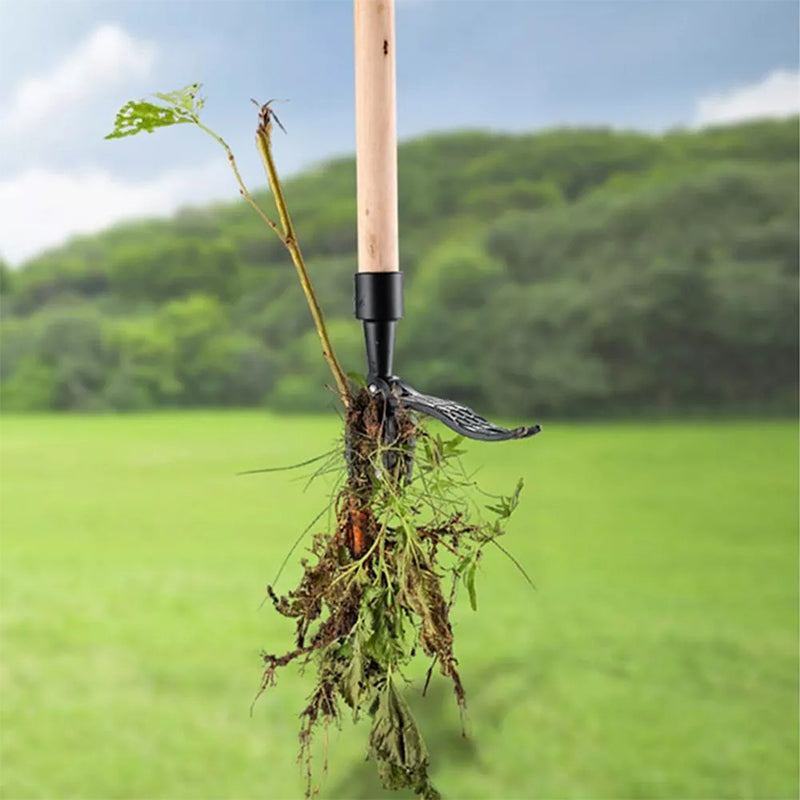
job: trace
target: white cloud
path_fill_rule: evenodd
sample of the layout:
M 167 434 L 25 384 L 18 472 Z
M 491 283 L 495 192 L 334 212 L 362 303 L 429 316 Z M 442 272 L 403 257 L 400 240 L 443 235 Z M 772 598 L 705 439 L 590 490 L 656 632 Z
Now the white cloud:
M 798 113 L 800 109 L 800 73 L 781 69 L 772 72 L 761 80 L 754 83 L 737 87 L 727 92 L 701 97 L 696 103 L 693 124 L 699 126 L 728 123 L 743 120 L 768 117 L 783 117 Z
M 117 25 L 103 25 L 98 27 L 48 73 L 22 80 L 14 91 L 6 112 L 0 116 L 0 136 L 8 137 L 23 134 L 45 119 L 54 119 L 58 113 L 75 103 L 132 78 L 146 77 L 151 71 L 156 55 L 154 43 L 136 40 Z
M 149 181 L 122 180 L 106 171 L 95 168 L 69 173 L 63 173 L 39 167 L 30 168 L 8 179 L 0 179 L 0 255 L 13 265 L 48 247 L 55 246 L 76 233 L 92 233 L 123 219 L 154 215 L 164 216 L 187 204 L 203 204 L 215 199 L 233 199 L 237 196 L 235 181 L 224 159 L 215 159 L 206 165 L 169 171 Z

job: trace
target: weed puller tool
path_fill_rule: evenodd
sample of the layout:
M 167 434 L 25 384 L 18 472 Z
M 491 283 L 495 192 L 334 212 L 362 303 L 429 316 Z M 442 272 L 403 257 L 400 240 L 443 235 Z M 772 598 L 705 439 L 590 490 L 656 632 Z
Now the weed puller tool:
M 525 438 L 541 431 L 539 424 L 509 429 L 493 424 L 469 408 L 458 403 L 419 392 L 393 373 L 393 362 L 396 326 L 403 313 L 403 277 L 399 267 L 397 192 L 397 165 L 394 6 L 393 0 L 355 0 L 355 52 L 357 196 L 358 218 L 358 271 L 355 277 L 355 317 L 363 322 L 367 361 L 368 387 L 372 395 L 380 395 L 384 402 L 384 440 L 393 441 L 394 426 L 392 421 L 397 404 L 436 418 L 461 435 L 477 440 L 494 441 Z

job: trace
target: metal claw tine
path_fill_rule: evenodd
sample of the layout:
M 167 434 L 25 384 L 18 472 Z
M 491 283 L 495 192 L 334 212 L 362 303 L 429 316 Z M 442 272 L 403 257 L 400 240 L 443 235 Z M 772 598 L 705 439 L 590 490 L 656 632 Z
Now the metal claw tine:
M 526 438 L 541 431 L 541 426 L 537 424 L 509 429 L 494 424 L 471 409 L 458 403 L 418 392 L 402 380 L 396 379 L 392 382 L 398 391 L 398 399 L 404 406 L 436 418 L 456 432 L 468 438 L 486 441 L 495 441 L 514 440 Z

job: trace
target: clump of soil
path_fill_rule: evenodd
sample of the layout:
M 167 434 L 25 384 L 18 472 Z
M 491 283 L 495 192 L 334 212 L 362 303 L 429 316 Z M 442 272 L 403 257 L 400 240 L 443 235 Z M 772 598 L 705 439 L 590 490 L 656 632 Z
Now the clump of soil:
M 419 429 L 408 410 L 398 404 L 387 410 L 383 399 L 363 389 L 351 400 L 346 419 L 345 446 L 347 477 L 336 501 L 335 530 L 314 535 L 309 557 L 302 560 L 304 573 L 297 587 L 281 597 L 267 588 L 277 612 L 296 621 L 294 648 L 281 655 L 263 653 L 262 691 L 275 683 L 277 669 L 295 661 L 316 667 L 316 685 L 301 716 L 300 746 L 307 777 L 307 797 L 313 793 L 311 754 L 312 735 L 321 723 L 326 732 L 331 722 L 339 723 L 345 705 L 356 719 L 364 713 L 373 720 L 368 749 L 386 788 L 410 788 L 426 799 L 439 797 L 428 776 L 429 755 L 409 709 L 395 684 L 419 648 L 452 682 L 457 703 L 463 708 L 466 697 L 458 671 L 449 614 L 459 580 L 463 581 L 475 606 L 474 577 L 482 546 L 503 532 L 498 521 L 493 524 L 470 522 L 471 507 L 465 493 L 470 485 L 455 468 L 460 437 L 447 441 Z M 441 584 L 448 573 L 453 583 L 446 594 Z

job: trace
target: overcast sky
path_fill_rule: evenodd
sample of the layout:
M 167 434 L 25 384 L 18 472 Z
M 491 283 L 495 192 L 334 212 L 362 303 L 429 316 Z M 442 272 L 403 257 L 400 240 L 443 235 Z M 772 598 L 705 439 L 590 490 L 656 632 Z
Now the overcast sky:
M 230 142 L 252 188 L 264 183 L 252 142 L 256 112 L 249 99 L 290 98 L 278 110 L 289 135 L 275 135 L 276 159 L 284 176 L 333 155 L 353 152 L 352 10 L 350 0 L 47 0 L 0 0 L 0 256 L 14 265 L 78 232 L 92 232 L 126 217 L 167 214 L 184 204 L 237 196 L 227 166 L 215 143 L 188 125 L 117 141 L 104 141 L 118 107 L 131 99 L 201 81 L 207 98 L 206 120 Z M 434 130 L 473 127 L 520 131 L 570 124 L 597 124 L 654 131 L 765 116 L 782 116 L 798 110 L 798 4 L 793 0 L 581 0 L 397 0 L 398 127 L 403 138 Z

